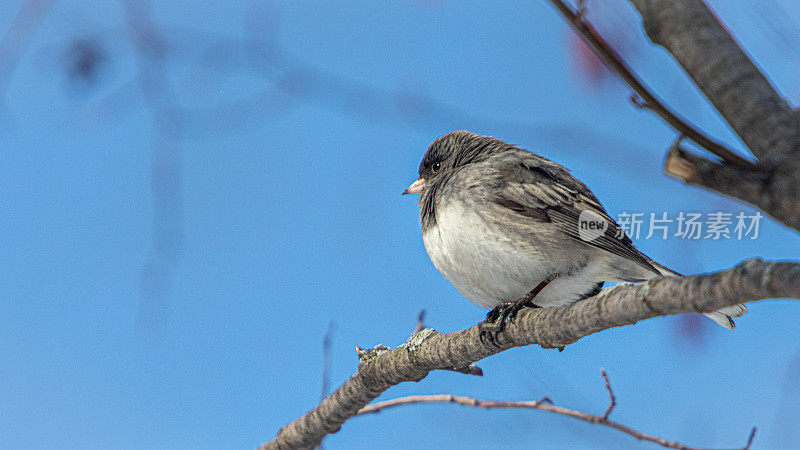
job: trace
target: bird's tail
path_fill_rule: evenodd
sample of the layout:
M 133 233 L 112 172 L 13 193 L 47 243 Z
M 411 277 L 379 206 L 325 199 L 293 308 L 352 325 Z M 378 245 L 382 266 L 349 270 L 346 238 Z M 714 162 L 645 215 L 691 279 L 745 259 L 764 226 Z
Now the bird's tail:
M 716 323 L 728 329 L 733 330 L 736 325 L 732 318 L 733 317 L 740 317 L 747 313 L 747 307 L 743 304 L 733 305 L 710 313 L 704 313 L 704 315 L 712 320 Z M 668 276 L 682 276 L 681 274 L 661 264 L 651 260 L 651 265 L 657 269 L 661 275 Z

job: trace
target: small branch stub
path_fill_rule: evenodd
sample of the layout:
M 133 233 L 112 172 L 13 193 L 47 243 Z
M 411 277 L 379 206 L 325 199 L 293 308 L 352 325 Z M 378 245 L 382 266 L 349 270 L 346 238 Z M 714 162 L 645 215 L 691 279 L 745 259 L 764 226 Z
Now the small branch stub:
M 389 348 L 381 344 L 377 344 L 373 349 L 364 349 L 360 347 L 356 346 L 355 349 L 359 359 L 362 363 L 367 361 L 375 357 L 382 352 L 389 350 Z
M 684 152 L 678 145 L 673 145 L 668 152 L 664 164 L 664 170 L 667 175 L 674 177 L 684 182 L 689 182 L 694 178 L 695 166 L 683 156 Z
M 608 420 L 608 417 L 615 407 L 617 403 L 616 398 L 611 387 L 610 381 L 606 371 L 601 368 L 601 374 L 604 380 L 605 387 L 609 395 L 609 404 L 602 417 L 603 420 Z

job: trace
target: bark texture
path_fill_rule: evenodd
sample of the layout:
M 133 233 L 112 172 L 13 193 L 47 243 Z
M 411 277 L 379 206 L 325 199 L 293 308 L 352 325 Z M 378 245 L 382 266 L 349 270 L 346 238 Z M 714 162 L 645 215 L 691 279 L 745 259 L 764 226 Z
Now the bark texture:
M 708 189 L 746 202 L 758 208 L 774 219 L 793 229 L 800 231 L 800 165 L 794 162 L 787 162 L 769 171 L 763 170 L 756 166 L 750 169 L 717 162 L 690 152 L 678 146 L 674 146 L 668 153 L 665 160 L 664 169 L 667 174 L 686 183 Z
M 609 328 L 632 324 L 653 317 L 692 312 L 709 312 L 739 303 L 771 298 L 800 298 L 800 262 L 773 262 L 751 259 L 725 271 L 679 278 L 675 277 L 655 278 L 639 285 L 618 285 L 604 290 L 596 296 L 568 306 L 523 310 L 498 338 L 495 345 L 479 339 L 480 325 L 450 333 L 443 333 L 427 328 L 415 334 L 404 345 L 391 349 L 380 345 L 370 350 L 359 350 L 360 362 L 356 373 L 312 410 L 280 429 L 274 438 L 259 448 L 264 449 L 312 448 L 320 443 L 325 435 L 338 431 L 342 424 L 368 403 L 392 386 L 405 381 L 419 381 L 436 368 L 450 370 L 468 367 L 474 362 L 510 348 L 535 344 L 547 348 L 557 348 L 572 344 L 583 337 Z

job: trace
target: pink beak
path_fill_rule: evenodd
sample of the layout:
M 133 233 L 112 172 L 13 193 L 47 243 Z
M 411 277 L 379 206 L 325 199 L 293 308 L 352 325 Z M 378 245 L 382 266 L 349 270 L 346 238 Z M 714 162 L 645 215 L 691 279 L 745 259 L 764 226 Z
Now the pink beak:
M 419 178 L 414 182 L 404 191 L 403 191 L 402 195 L 411 194 L 419 194 L 424 188 L 427 181 L 423 178 Z

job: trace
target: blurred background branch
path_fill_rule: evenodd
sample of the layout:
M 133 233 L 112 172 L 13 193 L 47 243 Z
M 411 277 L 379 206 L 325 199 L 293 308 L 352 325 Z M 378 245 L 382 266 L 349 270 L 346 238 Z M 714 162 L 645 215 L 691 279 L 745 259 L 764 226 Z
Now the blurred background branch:
M 38 27 L 55 0 L 26 0 L 18 10 L 14 19 L 11 24 L 0 36 L 0 108 L 2 108 L 6 90 L 11 77 L 16 68 L 20 58 Z
M 171 53 L 168 41 L 151 16 L 149 0 L 123 0 L 128 35 L 137 54 L 136 80 L 148 111 L 151 117 L 151 185 L 154 215 L 150 250 L 142 269 L 141 278 L 141 302 L 137 320 L 139 329 L 147 336 L 163 333 L 170 309 L 168 298 L 173 274 L 181 251 L 183 212 L 180 171 L 180 141 L 182 133 L 182 124 L 175 105 L 166 67 Z

